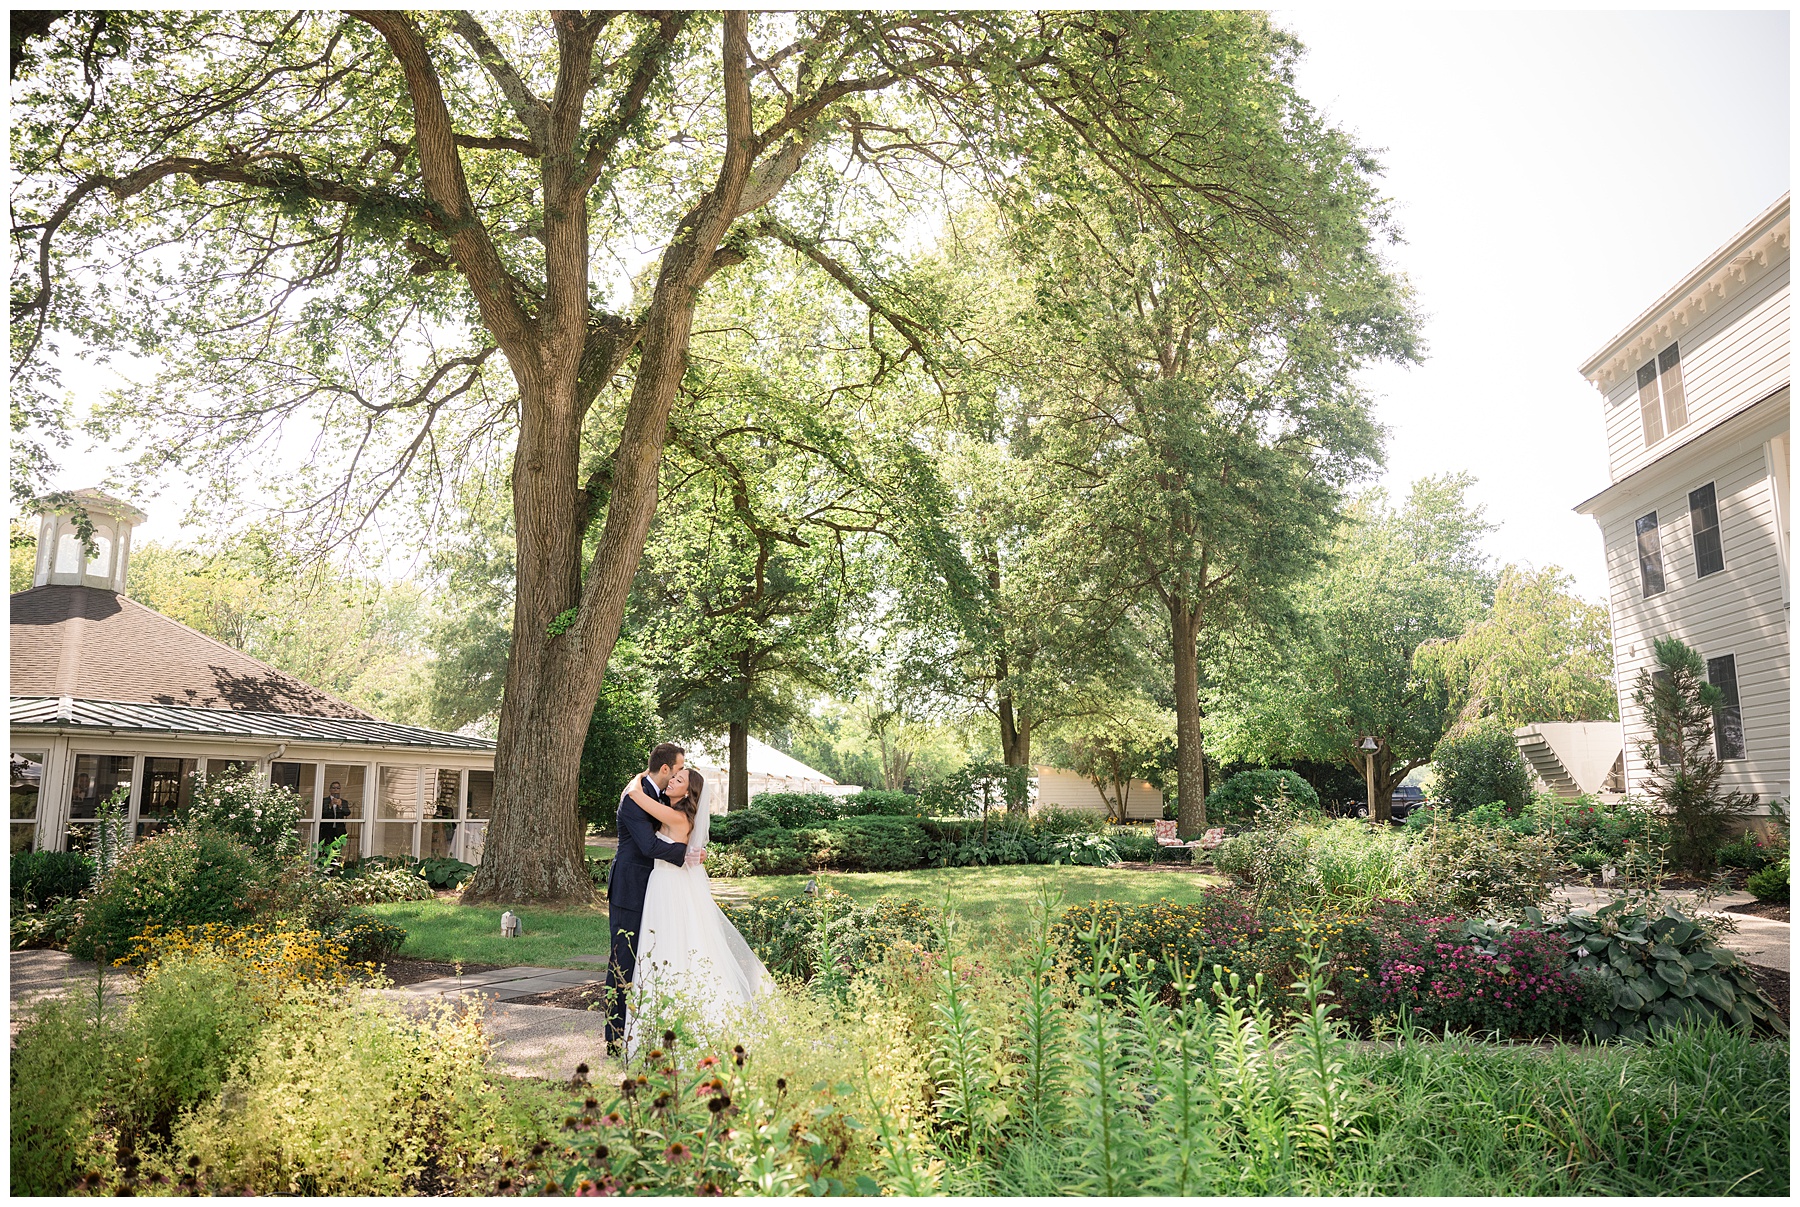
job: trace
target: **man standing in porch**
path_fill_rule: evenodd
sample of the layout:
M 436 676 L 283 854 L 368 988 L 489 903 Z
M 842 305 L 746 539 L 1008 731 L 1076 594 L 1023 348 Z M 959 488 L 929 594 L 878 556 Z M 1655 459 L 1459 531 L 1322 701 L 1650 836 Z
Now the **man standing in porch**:
M 643 906 L 654 858 L 680 866 L 686 857 L 686 845 L 657 838 L 657 825 L 629 795 L 629 787 L 621 796 L 618 812 L 619 843 L 608 877 L 608 903 L 611 950 L 606 981 L 608 1012 L 605 1039 L 609 1052 L 622 1043 L 626 1018 L 626 991 L 634 977 L 638 935 L 641 928 Z M 666 803 L 665 789 L 674 773 L 682 767 L 686 754 L 680 746 L 664 742 L 651 750 L 648 771 L 639 778 L 644 793 Z

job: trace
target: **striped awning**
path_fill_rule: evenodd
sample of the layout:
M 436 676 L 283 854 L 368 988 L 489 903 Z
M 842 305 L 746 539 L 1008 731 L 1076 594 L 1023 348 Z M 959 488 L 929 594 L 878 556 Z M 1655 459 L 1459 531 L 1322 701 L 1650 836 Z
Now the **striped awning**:
M 276 713 L 205 709 L 174 705 L 92 700 L 63 697 L 15 697 L 10 698 L 11 725 L 15 729 L 91 730 L 97 733 L 150 733 L 214 737 L 492 752 L 496 743 L 487 739 L 379 721 Z

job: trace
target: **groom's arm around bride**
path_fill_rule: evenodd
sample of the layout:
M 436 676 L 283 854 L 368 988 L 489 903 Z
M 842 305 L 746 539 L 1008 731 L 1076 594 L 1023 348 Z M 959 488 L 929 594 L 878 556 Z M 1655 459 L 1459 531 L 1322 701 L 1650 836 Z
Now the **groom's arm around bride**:
M 686 844 L 670 842 L 656 836 L 656 822 L 629 796 L 629 789 L 622 792 L 618 813 L 619 843 L 608 879 L 609 926 L 611 947 L 607 978 L 608 1004 L 607 1040 L 609 1047 L 623 1038 L 625 1019 L 624 991 L 635 975 L 636 945 L 650 873 L 656 858 L 680 867 L 687 854 Z M 661 743 L 652 750 L 648 768 L 639 781 L 645 794 L 664 801 L 668 780 L 684 763 L 685 751 L 671 743 Z

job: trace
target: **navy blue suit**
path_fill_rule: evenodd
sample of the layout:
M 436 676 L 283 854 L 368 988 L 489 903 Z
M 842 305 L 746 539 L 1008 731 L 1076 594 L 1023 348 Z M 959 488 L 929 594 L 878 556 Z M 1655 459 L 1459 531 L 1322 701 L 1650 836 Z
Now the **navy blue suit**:
M 660 859 L 678 866 L 684 864 L 687 846 L 656 837 L 657 823 L 629 796 L 629 788 L 622 796 L 618 812 L 619 843 L 608 878 L 609 923 L 611 951 L 606 981 L 608 1008 L 606 1035 L 607 1043 L 622 1042 L 626 1018 L 625 990 L 634 978 L 638 935 L 641 928 L 644 901 L 654 860 Z M 667 797 L 646 774 L 639 778 L 643 793 L 667 804 Z

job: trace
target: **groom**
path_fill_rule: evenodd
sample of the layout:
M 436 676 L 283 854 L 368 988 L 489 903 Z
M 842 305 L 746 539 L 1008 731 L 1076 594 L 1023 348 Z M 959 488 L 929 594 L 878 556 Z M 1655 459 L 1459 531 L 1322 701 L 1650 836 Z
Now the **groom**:
M 685 861 L 687 846 L 656 837 L 657 824 L 624 790 L 618 809 L 619 843 L 608 879 L 609 922 L 611 951 L 606 982 L 608 1013 L 605 1033 L 608 1051 L 623 1042 L 626 1017 L 625 993 L 635 974 L 637 943 L 645 897 L 655 858 L 680 866 Z M 644 793 L 666 803 L 665 790 L 672 776 L 682 768 L 686 754 L 680 746 L 664 742 L 651 751 L 648 770 L 639 780 Z

